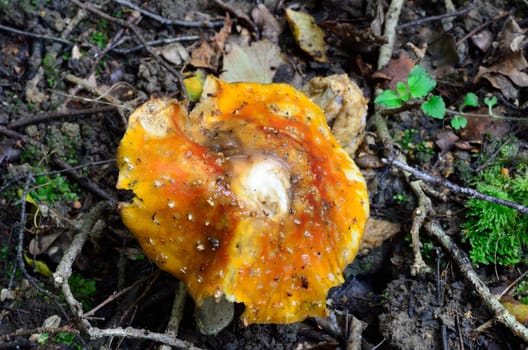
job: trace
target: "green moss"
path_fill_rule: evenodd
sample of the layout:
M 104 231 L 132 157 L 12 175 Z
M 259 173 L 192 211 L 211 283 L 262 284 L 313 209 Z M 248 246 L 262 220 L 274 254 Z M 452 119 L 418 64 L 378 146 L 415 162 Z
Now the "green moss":
M 509 266 L 527 261 L 525 252 L 528 247 L 528 237 L 526 233 L 528 228 L 528 217 L 512 208 L 477 199 L 469 199 L 466 204 L 468 210 L 466 214 L 467 220 L 463 226 L 465 230 L 465 239 L 471 244 L 470 256 L 474 264 L 497 264 L 505 266 Z M 474 179 L 475 186 L 478 191 L 491 196 L 528 206 L 528 170 L 525 163 L 517 164 L 515 172 L 511 175 L 503 171 L 504 157 L 499 163 L 490 167 Z

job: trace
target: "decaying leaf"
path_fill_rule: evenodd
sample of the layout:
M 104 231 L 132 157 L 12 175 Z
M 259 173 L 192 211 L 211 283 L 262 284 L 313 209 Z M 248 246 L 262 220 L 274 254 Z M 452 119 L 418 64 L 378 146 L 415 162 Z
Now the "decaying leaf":
M 219 63 L 224 51 L 224 46 L 231 29 L 231 21 L 229 16 L 227 15 L 225 19 L 225 23 L 221 30 L 211 38 L 210 42 L 206 41 L 203 41 L 198 48 L 192 51 L 191 56 L 190 64 L 199 68 L 206 68 L 214 70 L 218 68 Z
M 251 16 L 256 26 L 260 29 L 262 38 L 267 39 L 276 44 L 278 44 L 279 40 L 279 35 L 283 32 L 283 27 L 281 24 L 264 4 L 259 4 L 251 11 Z
M 401 231 L 401 224 L 381 219 L 376 219 L 371 217 L 367 221 L 363 238 L 360 247 L 359 254 L 364 255 L 368 253 L 373 248 L 381 246 L 383 242 L 389 239 Z
M 506 24 L 503 31 L 500 36 L 502 38 L 499 52 L 504 58 L 502 61 L 489 67 L 480 66 L 477 74 L 474 79 L 475 83 L 482 79 L 486 79 L 496 88 L 500 90 L 508 99 L 516 99 L 518 96 L 518 87 L 528 87 L 528 74 L 523 71 L 528 67 L 528 63 L 524 55 L 523 48 L 519 45 L 519 41 L 525 40 L 525 30 L 522 30 L 512 17 Z
M 520 302 L 512 298 L 504 298 L 501 302 L 504 307 L 515 317 L 517 321 L 523 324 L 528 324 L 528 305 L 520 303 Z
M 285 62 L 283 58 L 279 47 L 268 40 L 262 40 L 250 44 L 243 44 L 239 45 L 234 43 L 229 44 L 229 52 L 224 56 L 223 67 L 223 72 L 219 78 L 229 82 L 247 82 L 270 83 L 273 81 L 273 77 L 278 67 Z
M 383 89 L 397 90 L 397 82 L 405 82 L 410 72 L 415 65 L 414 61 L 413 61 L 407 54 L 403 53 L 398 57 L 390 60 L 389 62 L 381 71 L 374 73 L 372 77 L 378 79 L 387 81 L 381 85 Z
M 332 131 L 338 142 L 347 152 L 352 158 L 363 139 L 368 105 L 368 101 L 364 96 L 360 88 L 345 74 L 322 77 L 316 77 L 309 81 L 302 89 L 315 103 L 319 105 L 324 112 L 327 121 L 332 127 Z
M 286 18 L 295 39 L 301 49 L 308 54 L 315 60 L 322 63 L 327 61 L 324 37 L 324 33 L 320 27 L 315 22 L 314 18 L 308 14 L 290 9 L 286 9 Z
M 180 42 L 174 42 L 176 43 L 171 43 L 162 47 L 159 51 L 160 53 L 166 60 L 175 65 L 180 65 L 189 60 L 189 55 L 187 51 Z

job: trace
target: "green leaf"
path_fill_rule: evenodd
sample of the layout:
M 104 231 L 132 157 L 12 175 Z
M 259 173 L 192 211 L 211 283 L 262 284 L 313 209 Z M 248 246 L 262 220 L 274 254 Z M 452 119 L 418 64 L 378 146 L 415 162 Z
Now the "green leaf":
M 436 96 L 433 96 L 428 100 L 422 104 L 421 108 L 424 113 L 429 116 L 434 117 L 432 118 L 442 119 L 444 118 L 446 109 L 444 100 L 439 96 L 434 95 Z
M 461 107 L 462 108 L 469 106 L 474 107 L 478 107 L 478 98 L 475 94 L 470 92 L 471 93 L 466 94 L 463 103 Z
M 467 119 L 463 117 L 459 116 L 455 116 L 452 120 L 451 118 L 451 126 L 456 130 L 458 130 L 466 127 L 467 125 Z
M 492 96 L 491 98 L 486 97 L 484 98 L 484 102 L 489 108 L 493 108 L 497 103 L 497 98 L 496 96 Z
M 493 111 L 493 107 L 497 104 L 497 98 L 496 96 L 492 96 L 491 98 L 486 97 L 484 98 L 484 102 L 488 107 L 488 113 L 491 117 L 492 116 L 494 115 Z
M 408 89 L 406 84 L 402 82 L 398 82 L 397 85 L 396 90 L 400 97 L 402 101 L 403 101 L 407 102 L 409 99 L 409 94 Z
M 390 90 L 385 90 L 379 95 L 378 95 L 374 101 L 376 104 L 380 104 L 387 107 L 400 107 L 402 104 L 402 100 L 398 93 L 396 91 Z
M 436 85 L 436 81 L 430 77 L 430 76 L 424 68 L 420 66 L 415 66 L 410 72 L 408 78 L 408 85 L 410 93 L 413 98 L 423 98 L 433 90 Z

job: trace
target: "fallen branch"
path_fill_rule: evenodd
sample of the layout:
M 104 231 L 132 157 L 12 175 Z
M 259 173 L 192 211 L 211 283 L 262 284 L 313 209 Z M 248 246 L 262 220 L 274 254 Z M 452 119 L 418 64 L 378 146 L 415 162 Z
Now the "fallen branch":
M 488 308 L 494 315 L 496 321 L 501 323 L 513 332 L 517 336 L 525 342 L 528 342 L 528 328 L 517 321 L 515 317 L 504 308 L 504 307 L 496 298 L 478 276 L 473 268 L 469 259 L 465 253 L 458 247 L 437 222 L 430 221 L 425 224 L 426 231 L 437 240 L 448 253 L 455 262 L 461 272 L 474 288 Z
M 397 30 L 413 26 L 418 26 L 434 21 L 440 20 L 446 18 L 460 16 L 468 14 L 474 7 L 474 3 L 470 3 L 466 8 L 453 12 L 422 18 L 409 22 L 396 26 Z
M 172 346 L 181 349 L 198 350 L 202 349 L 189 342 L 184 341 L 172 336 L 162 333 L 153 332 L 146 330 L 131 328 L 133 327 L 121 328 L 122 327 L 107 329 L 102 329 L 95 327 L 91 327 L 88 331 L 88 333 L 92 339 L 107 337 L 118 337 L 135 338 L 151 340 Z
M 512 208 L 524 214 L 528 214 L 528 208 L 522 205 L 506 200 L 487 195 L 473 189 L 456 185 L 445 179 L 435 177 L 429 174 L 419 171 L 400 161 L 395 159 L 382 159 L 383 163 L 394 166 L 402 170 L 411 174 L 417 178 L 429 183 L 440 185 L 453 191 L 476 199 L 480 199 L 502 205 Z
M 113 1 L 119 4 L 128 7 L 140 13 L 145 16 L 155 20 L 162 24 L 169 25 L 173 25 L 190 28 L 197 28 L 204 27 L 208 28 L 221 27 L 224 25 L 224 21 L 189 21 L 173 19 L 166 18 L 153 13 L 131 3 L 131 2 L 124 0 L 115 0 Z

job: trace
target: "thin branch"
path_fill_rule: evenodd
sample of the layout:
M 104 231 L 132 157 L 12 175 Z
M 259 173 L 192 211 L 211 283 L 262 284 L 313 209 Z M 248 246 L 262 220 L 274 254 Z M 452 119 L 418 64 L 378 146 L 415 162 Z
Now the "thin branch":
M 394 42 L 395 42 L 396 32 L 395 28 L 399 20 L 400 13 L 403 6 L 403 0 L 392 0 L 387 11 L 385 18 L 384 34 L 387 40 L 380 48 L 377 67 L 379 71 L 388 63 L 392 55 Z
M 38 291 L 44 294 L 55 303 L 57 307 L 65 319 L 69 320 L 70 318 L 54 294 L 53 294 L 39 285 L 31 275 L 26 270 L 23 256 L 24 236 L 27 214 L 26 205 L 27 201 L 26 201 L 29 191 L 29 185 L 35 179 L 30 171 L 27 175 L 26 180 L 23 187 L 23 191 L 21 197 L 20 220 L 17 231 L 18 235 L 16 258 L 16 263 L 17 267 L 22 273 L 25 279 Z M 11 290 L 11 285 L 7 287 Z M 15 275 L 15 271 L 13 271 L 13 275 Z
M 102 107 L 95 107 L 83 109 L 62 111 L 58 112 L 57 111 L 51 112 L 41 115 L 32 117 L 28 117 L 17 120 L 8 124 L 8 128 L 13 129 L 43 122 L 48 122 L 61 119 L 76 116 L 74 117 L 89 116 L 100 113 L 105 113 L 114 111 L 118 108 L 115 106 L 104 106 Z
M 92 327 L 87 331 L 91 338 L 114 337 L 118 337 L 135 338 L 151 340 L 166 344 L 180 349 L 199 350 L 202 349 L 189 342 L 181 340 L 173 336 L 162 333 L 153 332 L 146 330 L 136 329 L 131 327 L 123 328 L 120 327 L 108 329 L 101 329 L 96 327 Z
M 411 174 L 416 177 L 424 181 L 442 186 L 458 193 L 468 196 L 472 198 L 479 199 L 502 205 L 512 208 L 524 214 L 528 214 L 528 208 L 517 203 L 490 196 L 473 189 L 459 186 L 445 179 L 438 178 L 413 168 L 406 164 L 398 160 L 392 159 L 393 160 L 383 159 L 382 160 L 385 164 L 392 165 Z
M 24 31 L 7 26 L 0 24 L 0 30 L 1 30 L 29 37 L 45 40 L 58 42 L 67 45 L 72 46 L 75 44 L 74 43 L 64 39 L 35 33 Z
M 437 222 L 432 221 L 425 224 L 425 228 L 429 234 L 437 240 L 449 254 L 456 264 L 463 275 L 471 284 L 488 308 L 494 315 L 496 320 L 504 325 L 525 342 L 528 342 L 528 330 L 525 326 L 518 322 L 514 316 L 506 310 L 480 278 L 473 268 L 469 259 L 465 253 L 458 247 Z
M 458 46 L 466 40 L 470 38 L 474 35 L 482 30 L 486 27 L 499 20 L 510 15 L 509 11 L 505 11 L 479 26 L 475 28 L 462 38 L 456 42 L 456 46 Z
M 9 341 L 17 337 L 28 336 L 34 334 L 44 333 L 55 334 L 60 333 L 79 334 L 79 330 L 70 328 L 69 326 L 65 326 L 61 327 L 40 327 L 29 329 L 19 329 L 11 333 L 0 335 L 0 341 Z
M 154 46 L 165 45 L 176 42 L 189 41 L 195 41 L 200 39 L 200 36 L 196 35 L 188 35 L 182 36 L 177 37 L 160 39 L 146 42 L 150 46 Z M 146 48 L 142 45 L 137 45 L 127 49 L 122 49 L 116 48 L 127 40 L 123 40 L 120 44 L 115 46 L 111 51 L 121 54 L 126 55 L 131 53 Z
M 128 1 L 124 0 L 114 0 L 114 2 L 119 4 L 130 8 L 140 13 L 145 16 L 155 20 L 160 23 L 167 25 L 174 25 L 182 27 L 193 28 L 199 28 L 204 27 L 209 28 L 222 27 L 225 21 L 189 21 L 173 19 L 166 18 L 146 10 Z
M 441 20 L 445 18 L 460 16 L 465 15 L 471 11 L 475 6 L 472 2 L 466 8 L 453 12 L 422 18 L 396 26 L 396 30 L 398 30 L 409 27 L 414 26 L 418 26 L 434 21 Z

